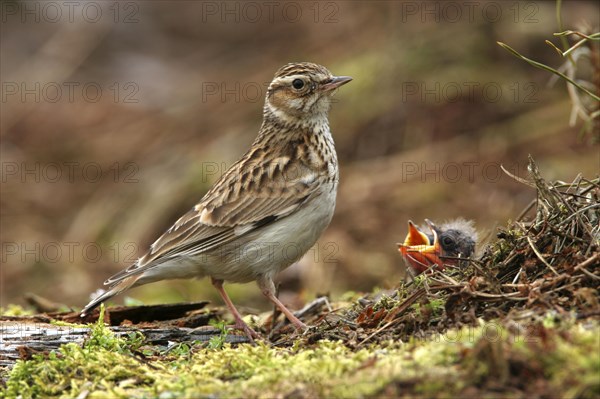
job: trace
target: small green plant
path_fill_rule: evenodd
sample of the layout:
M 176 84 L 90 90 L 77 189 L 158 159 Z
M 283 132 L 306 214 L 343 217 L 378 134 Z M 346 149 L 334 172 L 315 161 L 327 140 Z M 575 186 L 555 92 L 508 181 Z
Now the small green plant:
M 31 310 L 29 310 L 22 307 L 18 305 L 9 304 L 6 308 L 2 307 L 0 307 L 0 315 L 3 316 L 23 316 L 32 315 L 35 313 Z
M 103 304 L 101 304 L 98 320 L 94 323 L 90 325 L 90 336 L 84 344 L 84 348 L 101 348 L 120 353 L 128 351 L 127 341 L 116 336 L 103 322 L 104 318 L 105 309 Z
M 181 342 L 181 343 L 176 344 L 168 349 L 164 354 L 168 353 L 170 355 L 177 357 L 181 357 L 188 356 L 191 352 L 191 346 L 185 342 Z
M 373 305 L 373 310 L 376 311 L 382 309 L 390 310 L 397 306 L 399 303 L 398 301 L 394 299 L 389 296 L 384 294 L 380 298 L 378 302 Z
M 416 287 L 421 288 L 425 286 L 427 280 L 427 276 L 424 272 L 423 274 L 418 275 L 413 278 L 413 282 L 415 286 Z
M 227 327 L 224 321 L 210 320 L 209 324 L 219 330 L 220 332 L 219 334 L 212 337 L 210 339 L 207 347 L 210 349 L 222 349 L 226 341 L 227 333 Z

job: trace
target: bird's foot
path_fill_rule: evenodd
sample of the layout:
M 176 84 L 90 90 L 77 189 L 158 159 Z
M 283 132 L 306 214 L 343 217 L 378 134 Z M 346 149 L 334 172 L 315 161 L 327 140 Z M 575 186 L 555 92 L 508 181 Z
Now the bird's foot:
M 292 320 L 291 318 L 290 320 L 294 325 L 297 330 L 302 331 L 306 331 L 311 328 L 294 316 Z
M 260 338 L 260 335 L 245 323 L 242 319 L 238 319 L 235 324 L 231 326 L 230 327 L 234 329 L 243 331 L 250 340 L 253 344 L 254 343 L 254 339 L 256 339 Z

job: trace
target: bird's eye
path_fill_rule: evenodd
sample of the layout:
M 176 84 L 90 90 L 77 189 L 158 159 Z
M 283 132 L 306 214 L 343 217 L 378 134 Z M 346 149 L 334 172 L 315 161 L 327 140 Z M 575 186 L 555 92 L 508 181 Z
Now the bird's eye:
M 452 238 L 448 236 L 444 236 L 442 239 L 442 246 L 446 248 L 450 248 L 454 247 L 455 243 L 453 239 Z
M 293 79 L 292 86 L 297 90 L 299 90 L 303 88 L 305 84 L 303 80 L 301 79 L 295 79 L 294 81 Z

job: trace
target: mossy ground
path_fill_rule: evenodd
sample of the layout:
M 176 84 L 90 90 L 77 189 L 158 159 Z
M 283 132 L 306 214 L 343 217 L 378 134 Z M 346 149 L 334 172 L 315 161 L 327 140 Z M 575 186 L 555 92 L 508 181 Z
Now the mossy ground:
M 481 258 L 452 270 L 434 270 L 390 291 L 377 290 L 366 296 L 349 293 L 329 309 L 319 297 L 301 317 L 314 327 L 300 335 L 288 326 L 279 327 L 275 318 L 260 321 L 255 327 L 266 338 L 254 344 L 226 344 L 229 337 L 223 322 L 213 323 L 211 339 L 201 342 L 185 342 L 191 329 L 181 330 L 182 322 L 204 326 L 218 311 L 201 309 L 204 303 L 172 307 L 180 310 L 171 330 L 187 332 L 174 343 L 166 339 L 151 342 L 147 334 L 148 320 L 136 323 L 118 316 L 118 309 L 101 310 L 82 344 L 70 342 L 56 350 L 22 351 L 20 360 L 2 375 L 0 397 L 15 398 L 63 397 L 67 398 L 146 397 L 173 398 L 202 397 L 418 397 L 600 398 L 600 262 L 599 223 L 600 181 L 579 180 L 569 185 L 546 184 L 531 163 L 539 204 L 532 222 L 515 222 L 498 234 L 499 240 L 488 246 Z M 44 319 L 59 320 L 63 328 L 68 321 L 81 320 L 77 312 L 42 315 Z M 22 316 L 22 309 L 8 307 L 9 321 L 30 321 L 37 316 Z M 132 327 L 116 335 L 104 322 Z M 150 310 L 142 306 L 145 317 Z M 74 331 L 83 326 L 72 324 Z
M 82 346 L 71 342 L 55 352 L 34 355 L 30 360 L 20 360 L 8 374 L 6 384 L 0 391 L 0 396 L 9 398 L 66 397 L 106 398 L 153 397 L 167 398 L 200 397 L 394 397 L 401 396 L 454 397 L 459 396 L 522 397 L 533 395 L 540 397 L 598 397 L 600 393 L 600 325 L 596 322 L 579 323 L 549 317 L 542 322 L 524 329 L 480 320 L 478 325 L 454 329 L 422 339 L 412 339 L 407 342 L 387 341 L 352 350 L 341 341 L 323 340 L 310 344 L 305 337 L 299 335 L 292 346 L 279 347 L 266 343 L 230 345 L 221 342 L 178 344 L 168 349 L 146 346 L 140 333 L 119 338 L 101 323 L 92 324 L 90 336 Z

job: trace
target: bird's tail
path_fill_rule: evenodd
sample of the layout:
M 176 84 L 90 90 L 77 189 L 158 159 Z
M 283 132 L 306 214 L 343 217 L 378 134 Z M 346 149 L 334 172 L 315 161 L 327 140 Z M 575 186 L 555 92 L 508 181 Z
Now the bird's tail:
M 103 302 L 124 291 L 132 287 L 136 282 L 140 276 L 138 275 L 124 279 L 118 283 L 114 285 L 108 290 L 95 298 L 86 305 L 81 312 L 80 317 L 84 317 L 92 310 L 98 306 Z

